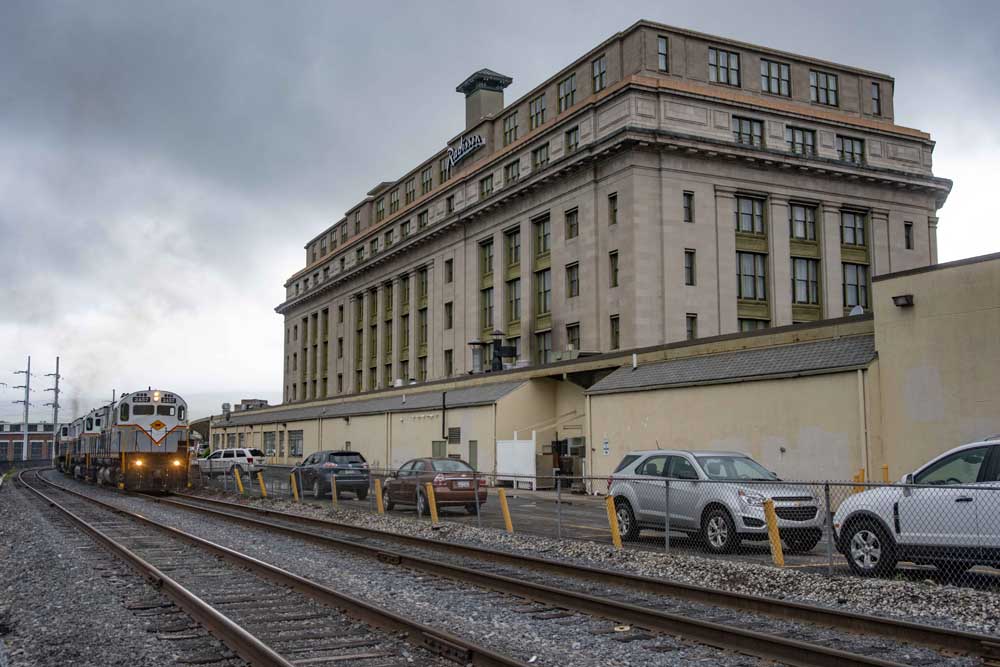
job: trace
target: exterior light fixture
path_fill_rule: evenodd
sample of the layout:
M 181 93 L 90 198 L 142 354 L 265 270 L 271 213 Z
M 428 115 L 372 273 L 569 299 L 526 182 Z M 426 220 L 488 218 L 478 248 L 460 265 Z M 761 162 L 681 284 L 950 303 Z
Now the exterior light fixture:
M 892 296 L 892 300 L 895 306 L 901 308 L 912 307 L 914 304 L 914 298 L 912 294 L 904 294 L 900 295 Z

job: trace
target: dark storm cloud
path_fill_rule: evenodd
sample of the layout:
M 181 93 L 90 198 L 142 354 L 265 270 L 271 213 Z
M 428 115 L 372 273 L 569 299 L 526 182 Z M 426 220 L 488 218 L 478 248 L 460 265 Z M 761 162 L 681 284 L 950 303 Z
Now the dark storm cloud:
M 214 397 L 280 389 L 281 324 L 271 308 L 283 298 L 281 283 L 304 262 L 302 244 L 337 219 L 375 184 L 401 175 L 461 131 L 465 110 L 453 87 L 475 69 L 489 67 L 515 77 L 506 95 L 510 101 L 617 30 L 645 18 L 889 73 L 896 77 L 897 120 L 934 134 L 936 171 L 958 181 L 938 231 L 943 259 L 1000 248 L 1000 233 L 976 227 L 977 207 L 989 191 L 987 176 L 997 172 L 995 64 L 998 60 L 998 3 L 726 3 L 606 2 L 496 3 L 194 2 L 8 0 L 0 4 L 0 249 L 4 255 L 0 303 L 0 382 L 32 351 L 40 364 L 60 352 L 77 401 L 162 381 L 179 391 Z M 0 392 L 0 419 L 12 417 L 9 392 Z

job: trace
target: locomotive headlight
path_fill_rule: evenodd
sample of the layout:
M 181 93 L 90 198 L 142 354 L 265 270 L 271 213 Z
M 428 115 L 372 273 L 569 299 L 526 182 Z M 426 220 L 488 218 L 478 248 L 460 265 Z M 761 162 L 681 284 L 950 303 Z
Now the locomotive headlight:
M 143 461 L 140 459 L 135 461 L 135 465 L 138 467 L 140 467 L 143 465 Z
M 181 465 L 181 461 L 178 459 L 174 459 L 172 462 L 173 466 L 176 467 L 180 467 Z
M 156 390 L 153 394 L 153 398 L 154 402 L 158 402 L 160 399 L 160 392 Z

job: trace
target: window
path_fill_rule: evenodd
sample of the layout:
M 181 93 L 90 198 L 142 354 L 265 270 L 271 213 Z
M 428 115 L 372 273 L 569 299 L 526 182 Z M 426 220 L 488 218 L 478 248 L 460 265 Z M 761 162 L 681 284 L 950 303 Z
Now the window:
M 574 127 L 565 132 L 565 153 L 571 153 L 577 150 L 579 143 L 579 127 Z
M 694 223 L 694 193 L 690 192 L 683 192 L 683 220 L 687 223 Z
M 543 168 L 548 164 L 548 145 L 547 143 L 533 150 L 531 154 L 532 160 L 532 169 L 535 170 Z
M 288 432 L 289 456 L 302 456 L 303 446 L 303 430 L 289 430 Z
M 841 240 L 843 245 L 851 245 L 862 246 L 866 245 L 865 226 L 865 214 L 860 212 L 848 211 L 841 211 Z
M 394 243 L 394 229 L 389 229 L 391 230 L 386 231 L 384 235 L 384 245 L 387 247 Z
M 384 336 L 384 352 L 387 358 L 391 358 L 393 349 L 392 323 L 390 319 L 386 324 Z
M 579 232 L 578 213 L 578 209 L 574 208 L 564 212 L 565 226 L 565 237 L 568 239 L 577 237 Z
M 364 261 L 365 257 L 365 250 L 363 246 L 356 248 L 355 253 L 355 257 L 356 263 L 360 263 Z
M 426 345 L 428 341 L 428 312 L 427 308 L 421 308 L 418 312 L 418 344 L 422 346 Z
M 868 307 L 868 268 L 866 265 L 843 263 L 843 279 L 844 301 L 845 307 L 850 308 L 855 306 Z
M 384 285 L 383 290 L 384 311 L 387 317 L 390 317 L 393 311 L 394 291 L 394 287 L 391 282 Z
M 788 147 L 791 152 L 803 155 L 815 155 L 815 131 L 796 127 L 786 126 L 785 133 L 785 137 Z
M 912 250 L 914 247 L 913 226 L 913 222 L 904 222 L 904 248 Z
M 409 349 L 410 331 L 409 321 L 410 323 L 409 315 L 403 315 L 400 319 L 400 348 L 403 353 Z
M 479 259 L 480 275 L 484 277 L 493 274 L 493 244 L 491 240 L 479 244 Z
M 881 115 L 882 111 L 880 89 L 880 83 L 871 82 L 871 89 L 872 115 Z
M 518 136 L 518 116 L 516 112 L 505 117 L 502 124 L 503 130 L 503 145 L 506 146 L 517 140 Z
M 567 110 L 575 104 L 575 95 L 576 89 L 575 74 L 572 74 L 558 84 L 558 109 L 560 113 Z
M 766 328 L 770 325 L 768 320 L 745 318 L 741 318 L 738 320 L 739 332 L 750 332 Z
M 618 315 L 614 315 L 610 317 L 610 349 L 615 350 L 620 348 L 620 320 Z
M 320 242 L 320 252 L 321 256 L 325 256 L 328 252 L 327 243 L 327 239 L 324 235 Z
M 604 89 L 607 84 L 607 59 L 604 54 L 592 62 L 593 90 L 595 93 Z
M 444 329 L 448 330 L 452 329 L 454 324 L 453 313 L 454 309 L 453 306 L 453 302 L 446 302 L 444 305 Z
M 401 377 L 405 380 L 411 380 L 410 376 L 409 367 L 409 360 L 402 360 L 400 363 L 400 373 Z
M 686 249 L 684 252 L 684 271 L 685 285 L 689 285 L 692 286 L 696 284 L 696 251 L 691 249 Z
M 384 197 L 378 199 L 376 203 L 376 222 L 383 220 L 385 216 L 385 202 Z M 360 231 L 358 227 L 359 223 L 356 222 L 356 233 Z
M 529 126 L 532 131 L 542 125 L 545 121 L 545 95 L 543 94 L 529 101 Z
M 415 178 L 409 178 L 405 183 L 404 187 L 405 193 L 405 203 L 409 204 L 415 201 L 416 194 L 415 193 Z
M 480 290 L 480 330 L 493 329 L 493 288 Z
M 666 36 L 658 36 L 657 41 L 658 63 L 658 69 L 662 72 L 669 72 L 668 39 Z
M 839 159 L 853 163 L 860 164 L 864 162 L 864 141 L 860 139 L 837 135 L 836 139 L 836 143 Z
M 371 255 L 377 254 L 379 250 L 379 240 L 377 237 L 370 240 L 370 251 Z
M 418 300 L 422 302 L 426 301 L 428 294 L 428 269 L 426 268 L 419 269 L 417 274 L 418 280 Z
M 790 70 L 789 65 L 762 59 L 760 64 L 761 86 L 761 91 L 786 97 L 790 96 Z
M 566 292 L 568 298 L 579 296 L 579 263 L 573 263 L 566 266 Z
M 341 305 L 338 305 L 338 323 L 343 323 L 344 321 L 344 308 L 343 304 L 339 304 Z
M 519 173 L 520 161 L 516 160 L 504 166 L 504 178 L 505 184 L 509 185 L 518 181 L 519 179 Z
M 688 313 L 686 316 L 686 340 L 693 340 L 698 337 L 697 324 L 697 314 Z
M 418 222 L 418 230 L 422 230 L 428 226 L 429 218 L 429 213 L 426 209 L 418 214 L 417 218 Z
M 566 331 L 568 348 L 574 350 L 579 350 L 580 346 L 580 327 L 579 323 L 574 323 L 566 326 Z
M 360 211 L 356 211 L 354 218 L 354 234 L 360 233 L 361 225 L 360 215 Z M 346 233 L 344 237 L 346 240 Z
M 739 54 L 715 48 L 709 48 L 709 81 L 719 83 L 740 87 L 740 58 Z
M 550 252 L 550 222 L 547 215 L 542 218 L 534 221 L 535 241 L 535 256 L 541 256 Z
M 514 337 L 506 340 L 506 346 L 513 348 L 514 354 L 510 355 L 511 357 L 515 358 L 520 358 L 521 354 L 521 337 Z
M 980 447 L 958 451 L 928 466 L 916 474 L 914 480 L 916 484 L 940 485 L 955 484 L 967 485 L 977 483 L 980 479 L 980 471 L 989 454 L 989 447 Z M 930 490 L 928 493 L 937 493 Z
M 818 276 L 819 270 L 819 261 L 815 259 L 792 258 L 792 302 L 799 304 L 819 304 Z
M 619 256 L 618 251 L 613 251 L 609 253 L 609 287 L 619 287 Z
M 449 377 L 454 374 L 453 355 L 453 350 L 449 349 L 444 351 L 444 356 L 445 376 Z
M 454 195 L 451 195 L 446 198 L 446 213 L 450 214 L 450 213 L 454 212 L 455 208 L 455 199 Z
M 618 204 L 617 193 L 613 193 L 608 196 L 608 213 L 609 225 L 616 225 L 618 222 Z
M 274 456 L 276 452 L 275 441 L 275 431 L 270 431 L 263 434 L 263 442 L 265 454 L 267 456 Z
M 451 165 L 449 157 L 439 159 L 439 182 L 444 183 L 451 178 Z
M 762 121 L 758 120 L 733 116 L 731 120 L 731 127 L 736 143 L 751 145 L 759 147 L 763 145 L 763 125 Z
M 763 200 L 745 197 L 736 197 L 737 206 L 736 213 L 736 230 L 743 233 L 765 235 L 763 207 Z
M 816 207 L 797 204 L 793 204 L 789 207 L 790 215 L 790 234 L 792 238 L 811 241 L 816 240 L 815 220 L 816 220 Z
M 482 178 L 479 182 L 479 193 L 481 199 L 491 196 L 493 192 L 493 178 L 492 174 Z
M 505 265 L 509 267 L 517 265 L 520 263 L 521 246 L 519 229 L 514 229 L 506 232 L 504 236 L 505 244 Z
M 758 300 L 766 300 L 766 255 L 762 254 L 743 252 L 737 252 L 738 294 L 739 299 Z
M 343 393 L 343 374 L 338 372 L 337 377 L 337 392 L 339 393 Z
M 410 299 L 410 283 L 408 277 L 405 276 L 400 279 L 401 297 L 401 304 L 404 309 L 409 305 Z
M 838 106 L 838 92 L 837 75 L 812 70 L 810 73 L 810 101 L 825 105 L 834 106 Z
M 536 312 L 539 316 L 551 313 L 551 271 L 547 269 L 535 273 L 536 285 Z
M 508 323 L 512 322 L 516 322 L 520 320 L 521 308 L 521 294 L 520 279 L 514 279 L 506 282 L 506 300 L 507 312 L 506 314 Z
M 406 238 L 410 235 L 411 231 L 411 223 L 408 219 L 401 224 L 401 238 Z
M 453 282 L 454 276 L 454 266 L 453 259 L 446 259 L 444 265 L 445 271 L 444 282 L 449 283 Z
M 390 193 L 390 205 L 389 212 L 394 213 L 398 210 L 400 205 L 399 198 L 399 192 L 397 188 Z
M 551 330 L 546 332 L 536 333 L 536 362 L 539 364 L 546 364 L 552 362 L 552 339 Z
M 428 167 L 421 171 L 421 190 L 422 194 L 426 194 L 430 192 L 433 184 L 432 179 L 432 169 Z

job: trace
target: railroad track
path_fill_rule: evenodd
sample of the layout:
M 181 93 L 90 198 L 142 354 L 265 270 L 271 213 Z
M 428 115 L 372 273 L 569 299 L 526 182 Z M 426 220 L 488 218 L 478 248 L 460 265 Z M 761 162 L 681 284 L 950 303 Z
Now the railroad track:
M 20 472 L 18 481 L 148 580 L 194 620 L 254 667 L 282 667 L 347 664 L 360 667 L 398 667 L 415 664 L 409 659 L 415 655 L 422 665 L 468 664 L 485 667 L 528 667 L 525 663 L 399 615 L 228 548 L 50 482 L 35 470 Z M 28 476 L 42 483 L 44 490 L 28 480 Z
M 695 641 L 792 665 L 901 665 L 875 656 L 882 652 L 881 641 L 888 639 L 982 658 L 985 665 L 1000 666 L 1000 646 L 993 637 L 798 603 L 732 593 L 653 578 L 398 534 L 216 500 L 179 494 L 179 498 L 153 498 L 156 502 L 287 535 L 375 558 L 383 562 L 524 597 L 558 610 L 571 610 L 624 622 L 649 631 L 679 635 Z M 867 650 L 847 651 L 796 638 L 748 629 L 732 623 L 734 615 L 725 610 L 739 610 L 795 623 L 841 630 L 875 640 Z M 678 598 L 716 609 L 700 618 L 663 610 Z M 816 635 L 807 630 L 801 636 Z

